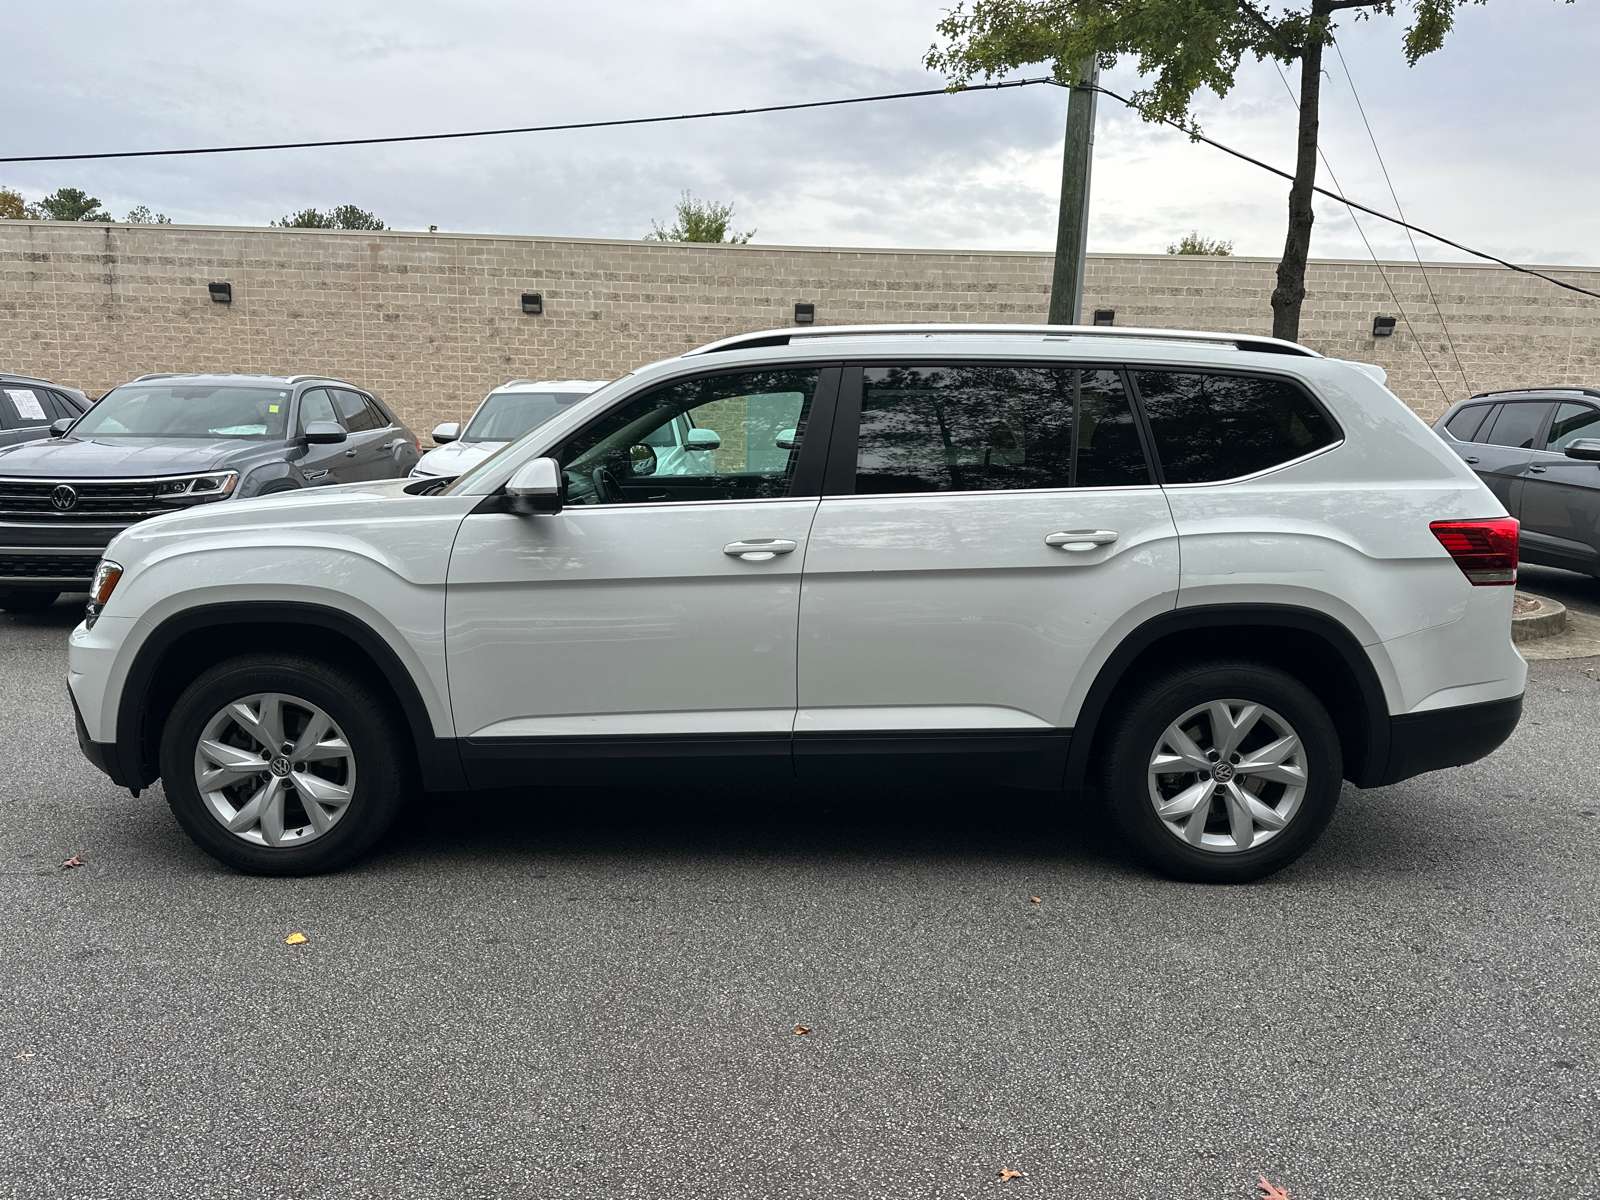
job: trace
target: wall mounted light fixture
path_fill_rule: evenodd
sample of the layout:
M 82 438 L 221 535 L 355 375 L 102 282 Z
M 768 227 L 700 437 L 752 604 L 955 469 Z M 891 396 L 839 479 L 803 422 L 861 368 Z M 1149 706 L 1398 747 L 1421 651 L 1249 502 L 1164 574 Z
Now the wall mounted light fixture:
M 231 304 L 232 298 L 232 291 L 231 284 L 227 282 L 213 282 L 208 285 L 211 300 L 216 303 Z
M 793 318 L 795 324 L 813 324 L 815 319 L 815 305 L 811 303 L 796 303 L 794 307 L 794 314 Z
M 1096 309 L 1093 313 L 1093 320 L 1092 322 L 1094 326 L 1113 326 L 1115 319 L 1115 310 L 1111 309 Z
M 1377 316 L 1373 318 L 1372 337 L 1386 337 L 1393 336 L 1397 322 L 1395 317 Z
M 523 313 L 529 315 L 541 315 L 543 311 L 542 293 L 522 293 L 521 298 L 521 308 Z

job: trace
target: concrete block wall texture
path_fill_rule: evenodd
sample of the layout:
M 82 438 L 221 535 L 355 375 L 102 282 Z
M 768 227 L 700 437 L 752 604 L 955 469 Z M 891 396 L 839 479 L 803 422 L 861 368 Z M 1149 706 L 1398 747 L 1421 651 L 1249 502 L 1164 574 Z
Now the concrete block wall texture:
M 348 379 L 383 396 L 423 438 L 437 421 L 464 419 L 490 388 L 511 378 L 607 378 L 717 338 L 764 328 L 791 327 L 795 302 L 815 303 L 818 324 L 937 321 L 1044 321 L 1053 256 L 1047 253 L 706 245 L 520 236 L 0 221 L 0 369 L 41 375 L 98 395 L 116 384 L 152 371 L 320 372 Z M 1326 354 L 1383 364 L 1395 392 L 1428 420 L 1473 390 L 1544 384 L 1600 384 L 1600 302 L 1492 265 L 1314 261 L 1310 267 L 1301 341 Z M 1117 324 L 1268 334 L 1276 259 L 1200 258 L 1156 254 L 1090 256 L 1084 307 L 1115 309 Z M 1551 267 L 1548 272 L 1600 292 L 1600 268 Z M 1400 317 L 1393 338 L 1371 337 L 1374 315 Z M 216 280 L 232 284 L 232 304 L 212 303 L 206 286 Z M 521 293 L 542 293 L 544 316 L 523 315 Z

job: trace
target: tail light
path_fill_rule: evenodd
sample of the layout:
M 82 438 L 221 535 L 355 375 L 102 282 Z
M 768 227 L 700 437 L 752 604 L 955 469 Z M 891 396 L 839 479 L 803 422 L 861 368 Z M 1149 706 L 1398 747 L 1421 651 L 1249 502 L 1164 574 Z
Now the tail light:
M 1519 523 L 1514 517 L 1467 521 L 1443 521 L 1430 523 L 1431 531 L 1474 586 L 1513 586 L 1517 580 Z

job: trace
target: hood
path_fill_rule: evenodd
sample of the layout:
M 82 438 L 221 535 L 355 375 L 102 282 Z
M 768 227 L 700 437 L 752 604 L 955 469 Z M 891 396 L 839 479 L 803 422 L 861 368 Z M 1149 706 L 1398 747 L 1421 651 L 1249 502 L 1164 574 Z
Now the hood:
M 475 441 L 471 442 L 453 442 L 429 451 L 422 456 L 413 470 L 414 474 L 452 476 L 463 474 L 509 443 L 504 442 Z
M 234 459 L 247 458 L 279 444 L 253 440 L 231 439 L 192 439 L 172 440 L 130 437 L 79 440 L 71 437 L 31 442 L 0 449 L 0 475 L 63 478 L 123 478 L 168 475 L 206 471 L 234 465 Z

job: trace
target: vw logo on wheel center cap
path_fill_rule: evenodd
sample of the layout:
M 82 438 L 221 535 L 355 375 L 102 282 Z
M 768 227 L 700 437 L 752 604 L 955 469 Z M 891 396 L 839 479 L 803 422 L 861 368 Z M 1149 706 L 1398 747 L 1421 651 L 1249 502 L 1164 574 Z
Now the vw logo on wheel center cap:
M 291 773 L 292 765 L 286 757 L 279 756 L 272 759 L 268 765 L 271 773 L 280 778 L 286 777 Z
M 1212 775 L 1215 782 L 1226 783 L 1233 779 L 1236 772 L 1235 767 L 1229 762 L 1223 761 L 1215 764 L 1212 769 Z
M 75 507 L 78 499 L 78 494 L 74 488 L 67 484 L 59 484 L 50 492 L 50 502 L 55 511 L 66 512 Z

